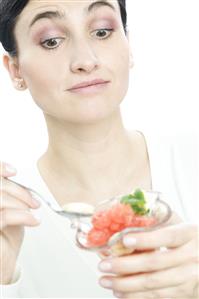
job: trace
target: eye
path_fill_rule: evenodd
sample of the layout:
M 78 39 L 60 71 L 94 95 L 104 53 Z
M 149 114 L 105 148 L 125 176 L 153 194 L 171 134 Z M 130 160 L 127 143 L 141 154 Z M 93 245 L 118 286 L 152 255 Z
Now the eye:
M 44 49 L 49 49 L 49 50 L 57 48 L 62 42 L 64 38 L 60 38 L 61 37 L 57 38 L 51 38 L 46 40 L 42 42 L 41 43 L 42 47 L 46 48 Z
M 98 29 L 92 32 L 91 35 L 92 36 L 94 36 L 98 38 L 99 39 L 105 39 L 109 37 L 112 33 L 114 30 L 115 29 L 110 28 L 112 29 Z

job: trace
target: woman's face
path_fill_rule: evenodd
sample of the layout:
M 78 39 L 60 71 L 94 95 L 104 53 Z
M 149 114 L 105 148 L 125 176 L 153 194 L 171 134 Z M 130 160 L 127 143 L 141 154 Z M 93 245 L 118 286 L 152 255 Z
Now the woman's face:
M 34 100 L 37 104 L 45 113 L 57 119 L 66 120 L 70 122 L 86 123 L 93 122 L 106 117 L 116 110 L 127 92 L 129 76 L 130 57 L 128 40 L 124 32 L 120 14 L 119 6 L 117 1 L 84 1 L 86 0 L 55 1 L 31 0 L 27 5 L 22 12 L 16 25 L 15 34 L 18 45 L 19 53 L 18 62 L 20 72 Z M 75 85 L 98 79 L 105 81 L 107 83 L 94 85 L 90 87 L 78 89 L 70 89 Z

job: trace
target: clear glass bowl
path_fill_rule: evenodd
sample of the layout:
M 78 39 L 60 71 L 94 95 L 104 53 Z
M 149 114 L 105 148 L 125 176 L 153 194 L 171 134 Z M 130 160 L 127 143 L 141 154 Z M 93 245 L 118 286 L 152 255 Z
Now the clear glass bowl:
M 158 229 L 166 223 L 169 219 L 171 215 L 171 210 L 169 206 L 162 198 L 163 197 L 160 192 L 152 191 L 146 191 L 142 190 L 144 194 L 147 201 L 147 206 L 150 210 L 149 214 L 144 217 L 153 217 L 156 223 L 146 227 L 129 227 L 122 230 L 113 234 L 105 245 L 101 246 L 95 246 L 91 247 L 88 243 L 87 239 L 88 233 L 93 227 L 92 222 L 92 217 L 82 218 L 79 222 L 77 229 L 76 236 L 76 240 L 77 246 L 83 249 L 99 253 L 102 256 L 107 256 L 111 255 L 114 256 L 118 256 L 128 254 L 133 251 L 124 247 L 122 241 L 123 236 L 129 233 L 133 233 L 144 232 Z M 109 209 L 112 206 L 120 202 L 122 195 L 103 202 L 96 207 L 95 212 Z

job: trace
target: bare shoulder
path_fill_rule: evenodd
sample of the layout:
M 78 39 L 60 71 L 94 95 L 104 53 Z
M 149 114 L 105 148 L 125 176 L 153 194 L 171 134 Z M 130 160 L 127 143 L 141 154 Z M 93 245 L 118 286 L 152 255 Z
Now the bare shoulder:
M 133 148 L 135 149 L 135 148 L 137 149 L 136 152 L 144 154 L 148 153 L 147 152 L 147 146 L 144 134 L 140 131 L 134 130 L 130 131 L 127 131 L 127 133 L 129 137 L 129 139 Z
M 128 131 L 127 134 L 128 134 L 131 145 L 133 155 L 137 162 L 138 167 L 144 168 L 144 169 L 149 167 L 149 160 L 147 144 L 145 138 L 144 134 L 142 132 L 135 130 L 133 131 Z
M 133 159 L 135 163 L 135 167 L 133 175 L 133 176 L 135 180 L 135 172 L 136 174 L 135 186 L 137 185 L 141 186 L 146 189 L 151 189 L 152 183 L 150 165 L 148 151 L 146 141 L 143 133 L 139 131 L 128 131 L 128 134 L 132 149 Z

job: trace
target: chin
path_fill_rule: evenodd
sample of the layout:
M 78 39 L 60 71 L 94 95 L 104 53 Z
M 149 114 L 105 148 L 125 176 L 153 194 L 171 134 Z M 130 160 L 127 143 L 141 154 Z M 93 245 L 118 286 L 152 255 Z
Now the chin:
M 121 101 L 122 103 L 122 98 L 112 98 L 109 94 L 109 97 L 107 95 L 106 99 L 108 98 L 108 102 L 105 98 L 98 98 L 86 99 L 67 101 L 62 101 L 64 104 L 56 110 L 46 111 L 48 115 L 55 119 L 73 124 L 80 124 L 84 125 L 95 124 L 109 118 L 113 117 L 113 115 L 118 113 L 120 106 Z
M 98 106 L 98 109 L 84 109 L 75 113 L 70 119 L 67 116 L 64 118 L 72 123 L 74 123 L 84 125 L 88 125 L 100 123 L 100 122 L 105 120 L 106 119 L 112 118 L 114 114 L 118 113 L 119 109 L 119 105 L 113 107 L 109 107 L 105 109 L 100 109 Z
M 88 113 L 88 112 L 84 114 L 78 115 L 80 116 L 73 121 L 83 125 L 97 124 L 97 123 L 109 118 L 110 117 L 113 115 L 113 111 L 109 112 L 108 111 L 104 112 L 100 111 L 101 112 L 93 113 Z
M 106 105 L 98 105 L 90 107 L 85 107 L 86 109 L 81 110 L 79 116 L 79 121 L 85 124 L 100 122 L 101 121 L 110 118 L 119 111 L 120 107 L 120 102 L 114 103 L 109 103 L 109 105 L 105 104 Z

